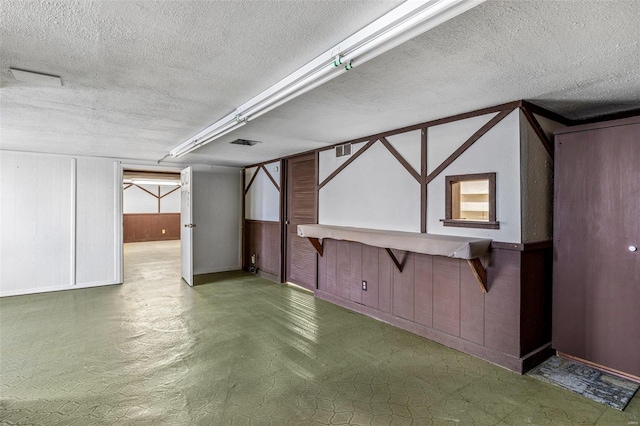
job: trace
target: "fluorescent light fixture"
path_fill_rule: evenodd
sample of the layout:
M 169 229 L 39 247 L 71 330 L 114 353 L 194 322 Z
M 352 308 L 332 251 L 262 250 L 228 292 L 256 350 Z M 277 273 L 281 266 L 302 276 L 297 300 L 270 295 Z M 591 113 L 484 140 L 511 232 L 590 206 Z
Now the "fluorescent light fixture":
M 12 68 L 10 70 L 16 80 L 23 82 L 32 83 L 49 86 L 58 87 L 62 86 L 62 81 L 60 77 L 41 73 L 23 70 Z
M 238 107 L 235 111 L 210 126 L 172 150 L 169 155 L 173 157 L 180 157 L 232 131 L 287 102 L 370 60 L 422 33 L 455 17 L 484 2 L 486 0 L 409 0 L 362 29 L 272 86 Z

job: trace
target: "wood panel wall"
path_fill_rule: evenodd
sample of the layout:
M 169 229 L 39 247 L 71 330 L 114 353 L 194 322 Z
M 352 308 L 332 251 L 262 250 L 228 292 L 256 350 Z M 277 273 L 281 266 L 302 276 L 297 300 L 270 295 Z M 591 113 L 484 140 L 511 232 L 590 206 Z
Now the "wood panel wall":
M 536 351 L 548 348 L 551 337 L 550 322 L 550 296 L 551 248 L 546 248 L 530 251 L 495 249 L 481 260 L 487 269 L 489 280 L 487 294 L 481 293 L 466 260 L 395 251 L 396 257 L 404 264 L 403 273 L 399 272 L 384 249 L 368 246 L 359 243 L 324 239 L 324 256 L 319 258 L 319 279 L 317 296 L 348 308 L 382 320 L 451 347 L 522 373 L 535 361 Z M 362 290 L 362 280 L 367 281 L 367 291 Z
M 251 258 L 252 254 L 256 254 L 256 266 L 258 269 L 258 274 L 275 281 L 280 281 L 280 254 L 281 250 L 280 223 L 271 221 L 262 221 L 245 219 L 244 224 L 243 269 L 248 270 L 251 266 Z
M 180 239 L 180 213 L 137 213 L 133 214 L 124 214 L 124 243 L 137 242 L 171 240 L 176 240 Z M 164 235 L 161 230 L 165 230 Z

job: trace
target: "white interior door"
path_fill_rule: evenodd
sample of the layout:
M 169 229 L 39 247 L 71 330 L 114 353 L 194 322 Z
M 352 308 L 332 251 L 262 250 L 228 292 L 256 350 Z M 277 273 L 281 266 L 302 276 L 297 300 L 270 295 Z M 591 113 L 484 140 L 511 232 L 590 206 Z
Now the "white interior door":
M 191 287 L 193 284 L 193 229 L 195 225 L 193 221 L 192 177 L 193 175 L 191 166 L 181 170 L 181 249 L 181 276 Z

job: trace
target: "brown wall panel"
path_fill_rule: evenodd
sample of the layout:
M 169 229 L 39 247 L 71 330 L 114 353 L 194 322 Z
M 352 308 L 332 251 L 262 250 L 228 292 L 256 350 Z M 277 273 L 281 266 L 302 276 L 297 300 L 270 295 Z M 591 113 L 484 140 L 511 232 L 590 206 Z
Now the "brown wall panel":
M 429 327 L 432 326 L 433 311 L 433 256 L 421 254 L 415 254 L 415 285 L 414 308 L 414 321 Z
M 520 267 L 521 251 L 493 249 L 487 269 L 488 281 L 488 291 L 485 297 L 485 346 L 516 356 L 520 356 L 520 312 L 521 308 L 520 299 Z
M 338 283 L 337 282 L 337 241 L 329 239 L 323 239 L 323 247 L 324 255 L 326 258 L 326 268 L 327 266 L 326 280 L 327 292 L 336 295 Z
M 350 300 L 351 300 L 357 303 L 362 303 L 362 290 L 361 286 L 363 265 L 362 252 L 362 244 L 354 242 L 349 242 L 350 254 L 350 276 L 349 280 L 350 294 Z
M 522 307 L 521 316 L 521 355 L 524 355 L 536 349 L 541 345 L 551 341 L 552 281 L 552 248 L 522 252 L 521 265 L 521 303 Z
M 350 253 L 350 243 L 346 241 L 337 241 L 337 270 L 336 277 L 337 281 L 336 286 L 336 293 L 337 295 L 346 299 L 350 299 L 351 262 Z
M 320 263 L 321 292 L 319 296 L 350 308 L 373 316 L 426 336 L 436 337 L 438 341 L 520 372 L 532 367 L 548 354 L 523 356 L 548 344 L 548 327 L 544 324 L 549 324 L 548 283 L 542 280 L 548 273 L 549 247 L 537 247 L 529 252 L 521 248 L 493 249 L 490 255 L 482 259 L 489 276 L 489 291 L 485 294 L 480 291 L 478 284 L 466 261 L 444 257 L 394 251 L 404 268 L 402 274 L 395 267 L 385 249 L 367 246 L 358 243 L 324 239 L 324 258 Z M 520 295 L 521 274 L 530 276 L 521 281 L 530 287 L 522 290 L 532 305 L 523 308 Z M 368 291 L 361 291 L 361 280 L 368 281 Z M 521 329 L 520 312 L 527 318 Z
M 395 267 L 385 249 L 378 248 L 378 269 L 379 273 L 378 277 L 379 289 L 379 309 L 383 312 L 391 314 L 392 312 L 392 288 L 393 270 Z
M 280 277 L 280 247 L 281 243 L 279 222 L 261 221 L 250 220 L 246 219 L 244 223 L 244 239 L 243 262 L 243 267 L 248 269 L 251 265 L 251 254 L 257 254 L 256 265 L 259 271 L 265 272 L 276 277 Z
M 460 270 L 460 337 L 467 340 L 480 344 L 484 344 L 484 294 L 480 291 L 476 280 L 470 268 L 465 265 L 466 261 L 461 261 Z
M 414 320 L 415 286 L 415 254 L 410 252 L 405 252 L 394 250 L 396 257 L 404 267 L 402 273 L 394 266 L 393 275 L 393 315 L 412 321 Z
M 433 327 L 448 334 L 459 337 L 460 332 L 460 260 L 439 256 L 434 256 L 433 265 L 433 274 L 434 278 L 433 287 Z
M 373 308 L 378 308 L 379 277 L 378 262 L 378 248 L 366 245 L 362 245 L 362 280 L 367 281 L 367 291 L 362 291 L 362 304 L 366 305 Z
M 180 239 L 180 213 L 138 213 L 134 214 L 123 214 L 124 243 L 135 242 L 173 240 Z M 162 232 L 163 228 L 165 231 L 164 235 Z

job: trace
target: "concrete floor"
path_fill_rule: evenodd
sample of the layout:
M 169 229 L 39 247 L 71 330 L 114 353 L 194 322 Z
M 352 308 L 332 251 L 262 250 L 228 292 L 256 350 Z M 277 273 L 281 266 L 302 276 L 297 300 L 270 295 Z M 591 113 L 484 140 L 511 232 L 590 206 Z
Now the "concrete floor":
M 623 413 L 525 376 L 518 375 L 385 324 L 319 300 L 304 291 L 266 281 L 244 273 L 221 273 L 214 282 L 192 288 L 180 281 L 178 242 L 126 244 L 125 285 L 0 299 L 0 424 L 70 425 L 145 424 L 192 425 L 271 424 L 275 425 L 386 424 L 562 425 L 566 424 L 637 425 L 640 417 L 640 398 L 638 394 Z

